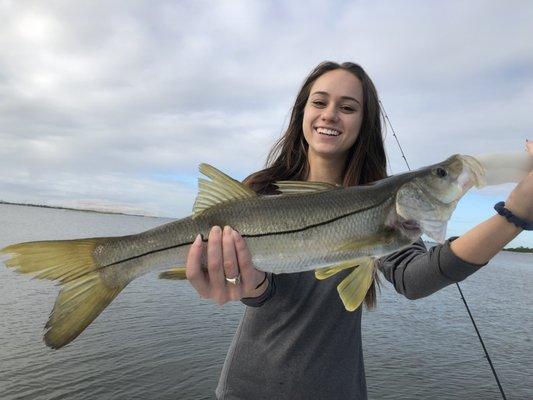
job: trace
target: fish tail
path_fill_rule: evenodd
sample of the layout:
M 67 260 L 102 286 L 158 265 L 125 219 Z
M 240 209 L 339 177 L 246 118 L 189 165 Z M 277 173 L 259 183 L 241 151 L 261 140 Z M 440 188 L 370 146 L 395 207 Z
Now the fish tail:
M 20 273 L 29 274 L 38 279 L 45 279 L 57 281 L 61 289 L 47 323 L 44 338 L 46 345 L 55 349 L 61 348 L 73 340 L 103 311 L 127 284 L 110 287 L 103 281 L 93 254 L 97 246 L 107 238 L 93 238 L 76 240 L 28 242 L 12 245 L 0 250 L 0 254 L 9 254 L 10 258 L 5 261 L 6 266 Z
M 108 287 L 101 278 L 100 272 L 92 272 L 63 285 L 55 303 L 46 326 L 47 331 L 44 336 L 44 340 L 47 346 L 56 349 L 61 348 L 73 340 L 108 306 L 126 285 L 113 287 Z
M 161 272 L 158 277 L 161 279 L 178 280 L 185 280 L 187 279 L 186 274 L 186 268 L 184 267 L 177 267 Z

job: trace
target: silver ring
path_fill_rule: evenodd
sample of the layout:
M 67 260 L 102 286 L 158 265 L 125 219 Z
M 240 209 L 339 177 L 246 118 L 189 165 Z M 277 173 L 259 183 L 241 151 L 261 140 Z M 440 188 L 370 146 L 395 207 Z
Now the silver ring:
M 241 277 L 240 272 L 236 277 L 232 278 L 225 277 L 225 280 L 230 283 L 234 285 L 238 285 L 240 283 Z

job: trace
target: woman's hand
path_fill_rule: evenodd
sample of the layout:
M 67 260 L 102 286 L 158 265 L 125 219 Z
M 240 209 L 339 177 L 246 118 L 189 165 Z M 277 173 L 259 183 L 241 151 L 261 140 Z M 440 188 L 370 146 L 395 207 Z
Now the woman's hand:
M 453 253 L 463 260 L 478 265 L 485 264 L 509 243 L 513 239 L 521 232 L 520 228 L 509 222 L 504 218 L 496 214 L 487 220 L 479 224 L 452 242 L 450 246 Z M 514 189 L 508 197 L 505 203 L 505 207 L 519 217 L 529 221 L 533 221 L 533 172 L 530 172 Z M 533 155 L 533 142 L 527 142 L 526 149 L 532 157 Z
M 518 217 L 519 217 L 527 221 L 533 221 L 533 170 L 520 182 L 510 194 L 505 202 L 505 207 Z M 533 141 L 526 141 L 526 150 L 533 158 Z
M 211 298 L 220 305 L 232 300 L 238 300 L 242 298 L 260 296 L 265 290 L 269 283 L 265 280 L 266 273 L 256 269 L 252 262 L 252 258 L 245 241 L 238 232 L 227 225 L 222 233 L 221 227 L 215 226 L 210 230 L 207 246 L 207 271 L 201 266 L 202 254 L 205 247 L 199 234 L 191 246 L 188 255 L 186 269 L 186 277 L 202 298 Z M 237 278 L 240 274 L 240 278 L 235 285 L 225 279 Z

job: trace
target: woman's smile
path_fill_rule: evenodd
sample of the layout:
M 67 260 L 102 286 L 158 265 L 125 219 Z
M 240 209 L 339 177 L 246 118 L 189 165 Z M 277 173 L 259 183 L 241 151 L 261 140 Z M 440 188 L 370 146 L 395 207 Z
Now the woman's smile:
M 314 129 L 315 133 L 326 136 L 331 137 L 338 137 L 342 132 L 334 128 L 322 127 L 315 127 Z

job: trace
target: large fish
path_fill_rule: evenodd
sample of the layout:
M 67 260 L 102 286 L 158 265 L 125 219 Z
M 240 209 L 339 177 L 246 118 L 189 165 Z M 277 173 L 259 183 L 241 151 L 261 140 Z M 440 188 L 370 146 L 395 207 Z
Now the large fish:
M 480 158 L 455 155 L 440 163 L 387 178 L 366 186 L 340 187 L 324 183 L 286 181 L 277 183 L 281 195 L 259 196 L 248 187 L 206 164 L 200 165 L 200 172 L 208 178 L 199 178 L 199 193 L 190 216 L 135 235 L 56 241 L 42 241 L 13 244 L 0 251 L 11 256 L 4 263 L 18 272 L 30 274 L 36 278 L 54 280 L 62 286 L 46 326 L 45 343 L 52 348 L 60 348 L 75 339 L 109 304 L 129 282 L 150 271 L 172 269 L 159 275 L 164 278 L 184 278 L 184 267 L 170 268 L 184 265 L 189 248 L 199 232 L 206 238 L 210 227 L 230 225 L 244 237 L 253 257 L 253 263 L 260 270 L 276 273 L 295 273 L 314 269 L 318 279 L 327 278 L 342 269 L 357 266 L 337 287 L 347 310 L 353 310 L 360 306 L 374 278 L 374 258 L 397 250 L 417 240 L 423 232 L 440 243 L 444 240 L 447 222 L 461 197 L 471 187 L 503 181 L 517 181 L 533 168 L 533 157 L 514 154 L 506 158 L 501 156 Z M 497 173 L 504 166 L 509 173 Z

